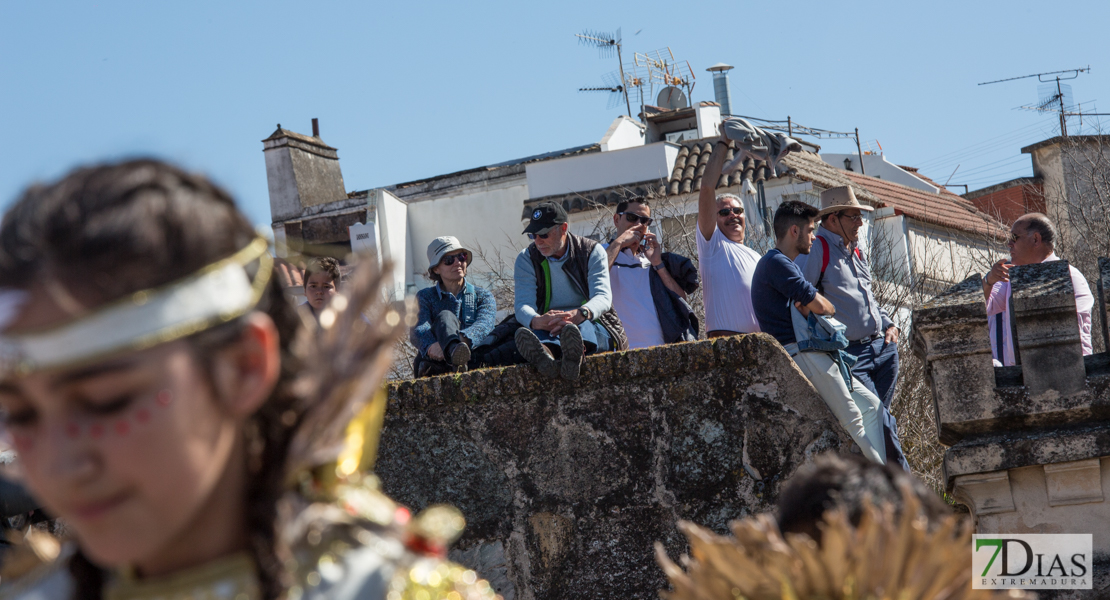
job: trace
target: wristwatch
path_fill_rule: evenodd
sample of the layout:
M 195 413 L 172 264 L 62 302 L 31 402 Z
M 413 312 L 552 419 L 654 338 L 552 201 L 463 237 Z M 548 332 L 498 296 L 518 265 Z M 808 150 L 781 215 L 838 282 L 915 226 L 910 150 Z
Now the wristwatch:
M 583 317 L 587 321 L 591 321 L 592 317 L 591 313 L 588 308 L 583 306 L 578 309 L 578 311 Z
M 652 268 L 657 271 L 665 269 L 665 263 L 662 262 L 657 265 L 653 265 Z

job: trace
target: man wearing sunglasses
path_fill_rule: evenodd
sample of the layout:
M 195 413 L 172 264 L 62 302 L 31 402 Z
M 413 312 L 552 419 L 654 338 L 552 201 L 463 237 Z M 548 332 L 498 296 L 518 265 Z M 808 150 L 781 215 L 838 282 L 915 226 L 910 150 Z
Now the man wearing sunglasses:
M 634 197 L 619 203 L 613 218 L 617 236 L 606 246 L 613 296 L 613 305 L 621 317 L 629 342 L 629 349 L 641 348 L 683 341 L 695 341 L 698 335 L 698 321 L 686 299 L 687 294 L 695 291 L 699 286 L 696 268 L 688 258 L 672 253 L 664 253 L 656 236 L 648 229 L 652 222 L 650 205 L 646 198 Z
M 881 413 L 887 461 L 909 470 L 900 443 L 896 421 L 890 413 L 899 367 L 898 343 L 899 331 L 884 308 L 877 302 L 872 289 L 872 276 L 869 263 L 858 242 L 864 221 L 863 213 L 873 211 L 872 207 L 860 204 L 850 186 L 842 186 L 825 190 L 820 196 L 821 208 L 818 216 L 821 220 L 811 252 L 799 255 L 796 261 L 804 276 L 835 307 L 837 319 L 844 325 L 849 345 L 844 351 L 858 358 L 851 370 L 853 376 L 882 402 Z
M 703 174 L 699 197 L 697 246 L 700 272 L 704 291 L 703 295 L 707 333 L 709 338 L 760 331 L 759 323 L 753 310 L 751 294 L 753 273 L 761 257 L 758 253 L 745 245 L 745 216 L 741 198 L 733 194 L 716 195 L 716 183 L 720 177 L 728 149 L 728 140 L 722 137 L 716 144 Z
M 983 287 L 987 302 L 987 311 L 993 359 L 1009 367 L 1017 364 L 1014 352 L 1011 321 L 1009 268 L 1016 266 L 1061 260 L 1053 251 L 1058 232 L 1051 220 L 1042 213 L 1029 213 L 1017 219 L 1012 226 L 1008 243 L 1010 258 L 997 261 L 984 279 Z M 1083 355 L 1090 355 L 1093 351 L 1091 334 L 1094 300 L 1088 282 L 1078 269 L 1069 265 L 1075 298 L 1079 331 Z
M 515 314 L 522 327 L 515 332 L 515 340 L 518 352 L 545 376 L 573 381 L 578 378 L 583 355 L 599 351 L 627 349 L 627 339 L 621 322 L 613 308 L 606 250 L 595 241 L 569 233 L 566 212 L 558 203 L 542 202 L 533 209 L 524 232 L 533 242 L 516 257 L 514 270 Z

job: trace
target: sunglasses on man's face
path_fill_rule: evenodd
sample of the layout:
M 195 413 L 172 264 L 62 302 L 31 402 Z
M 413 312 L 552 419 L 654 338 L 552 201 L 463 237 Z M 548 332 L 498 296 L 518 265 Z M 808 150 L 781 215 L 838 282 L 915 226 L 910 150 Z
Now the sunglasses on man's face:
M 634 214 L 629 212 L 620 213 L 618 214 L 624 215 L 625 219 L 630 223 L 636 224 L 637 223 L 642 223 L 646 226 L 650 226 L 653 221 L 653 219 L 649 217 Z
M 442 264 L 448 266 L 453 265 L 456 261 L 456 260 L 463 264 L 467 264 L 468 260 L 466 253 L 462 253 L 454 255 L 450 255 L 443 258 Z
M 728 217 L 730 214 L 735 215 L 742 215 L 745 210 L 741 207 L 731 207 L 729 208 L 725 208 L 718 210 L 717 214 L 722 217 Z
M 549 231 L 548 233 L 538 234 L 528 233 L 527 236 L 529 240 L 533 240 L 537 239 L 547 240 L 555 231 Z

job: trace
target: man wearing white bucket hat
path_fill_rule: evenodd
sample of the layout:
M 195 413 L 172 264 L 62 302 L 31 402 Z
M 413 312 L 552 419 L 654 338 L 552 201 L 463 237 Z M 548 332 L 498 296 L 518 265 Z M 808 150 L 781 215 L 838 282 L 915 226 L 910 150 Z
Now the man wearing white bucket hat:
M 898 344 L 899 331 L 884 308 L 879 305 L 872 291 L 872 276 L 869 262 L 859 243 L 865 214 L 874 209 L 859 202 L 850 185 L 826 189 L 821 195 L 821 208 L 817 216 L 821 221 L 811 253 L 799 256 L 796 262 L 807 280 L 836 307 L 837 320 L 843 324 L 849 345 L 844 351 L 858 358 L 851 374 L 881 401 L 885 448 L 888 461 L 908 469 L 898 436 L 897 424 L 890 412 L 899 367 Z

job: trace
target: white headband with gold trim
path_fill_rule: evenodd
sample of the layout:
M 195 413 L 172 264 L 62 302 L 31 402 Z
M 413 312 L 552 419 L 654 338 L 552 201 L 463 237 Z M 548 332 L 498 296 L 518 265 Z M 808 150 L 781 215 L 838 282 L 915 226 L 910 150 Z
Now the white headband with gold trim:
M 191 335 L 246 314 L 257 305 L 269 282 L 272 272 L 272 260 L 266 239 L 259 238 L 228 258 L 218 261 L 183 279 L 159 288 L 141 291 L 107 305 L 66 324 L 46 330 L 10 336 L 0 336 L 0 375 L 78 365 L 127 351 L 139 350 Z M 244 266 L 259 260 L 259 269 L 252 282 Z

